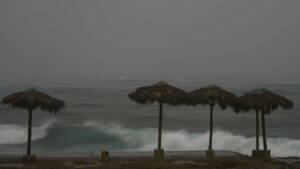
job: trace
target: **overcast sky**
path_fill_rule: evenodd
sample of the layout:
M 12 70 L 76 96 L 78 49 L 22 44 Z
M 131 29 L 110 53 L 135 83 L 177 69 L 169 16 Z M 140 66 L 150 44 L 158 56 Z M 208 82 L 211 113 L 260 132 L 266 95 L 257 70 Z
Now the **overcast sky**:
M 216 76 L 245 76 L 258 74 L 263 76 L 286 75 L 299 75 L 300 69 L 300 9 L 300 0 L 171 0 L 48 0 L 0 0 L 0 78 L 39 77 L 132 77 L 187 77 Z

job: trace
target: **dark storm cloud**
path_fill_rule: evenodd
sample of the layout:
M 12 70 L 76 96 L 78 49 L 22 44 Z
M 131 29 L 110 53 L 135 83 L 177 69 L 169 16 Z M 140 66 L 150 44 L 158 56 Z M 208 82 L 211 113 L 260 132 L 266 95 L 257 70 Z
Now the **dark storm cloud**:
M 300 25 L 299 21 L 300 11 L 300 1 L 268 0 L 234 0 L 203 0 L 102 0 L 97 1 L 67 0 L 28 0 L 24 1 L 10 0 L 1 0 L 0 5 L 0 77 L 68 76 L 91 77 L 123 76 L 138 77 L 169 77 L 192 76 L 253 75 L 257 74 L 264 75 L 296 75 L 300 70 L 299 64 L 300 60 Z

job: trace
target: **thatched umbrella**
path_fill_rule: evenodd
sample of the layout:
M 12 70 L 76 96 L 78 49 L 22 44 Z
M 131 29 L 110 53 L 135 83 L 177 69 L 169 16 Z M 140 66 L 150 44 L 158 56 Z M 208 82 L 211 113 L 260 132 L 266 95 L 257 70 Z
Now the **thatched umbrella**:
M 235 106 L 238 102 L 238 97 L 232 93 L 229 92 L 216 85 L 213 85 L 195 90 L 189 93 L 189 99 L 188 103 L 191 105 L 195 106 L 200 104 L 203 105 L 209 105 L 210 107 L 210 127 L 209 146 L 209 150 L 212 150 L 212 144 L 213 124 L 213 112 L 214 106 L 218 104 L 221 108 L 223 110 L 224 110 L 228 107 L 230 107 L 234 108 Z
M 44 111 L 47 111 L 51 113 L 57 114 L 59 110 L 63 108 L 65 104 L 63 101 L 59 100 L 48 95 L 38 91 L 34 89 L 31 89 L 26 91 L 20 92 L 7 96 L 2 99 L 2 105 L 7 105 L 13 107 L 11 108 L 16 108 L 25 109 L 29 111 L 28 126 L 28 132 L 27 151 L 27 155 L 31 155 L 31 140 L 32 120 L 32 113 L 34 109 L 39 108 Z
M 269 114 L 273 111 L 278 109 L 280 107 L 284 109 L 292 109 L 294 105 L 292 101 L 282 96 L 275 94 L 268 90 L 264 88 L 260 88 L 262 89 L 256 89 L 249 92 L 240 97 L 240 103 L 237 107 L 238 112 L 239 111 L 247 111 L 245 112 L 251 111 L 251 110 L 256 112 L 256 150 L 259 150 L 259 112 L 261 112 L 262 124 L 263 144 L 265 152 L 267 149 L 266 135 L 265 122 L 265 114 Z
M 139 87 L 135 92 L 131 93 L 128 95 L 130 99 L 140 104 L 148 104 L 156 102 L 159 103 L 159 118 L 158 139 L 158 148 L 160 151 L 161 147 L 161 138 L 162 122 L 163 104 L 171 105 L 172 106 L 176 106 L 182 104 L 184 104 L 186 99 L 186 92 L 180 89 L 170 85 L 164 82 L 160 82 L 153 85 L 144 87 Z

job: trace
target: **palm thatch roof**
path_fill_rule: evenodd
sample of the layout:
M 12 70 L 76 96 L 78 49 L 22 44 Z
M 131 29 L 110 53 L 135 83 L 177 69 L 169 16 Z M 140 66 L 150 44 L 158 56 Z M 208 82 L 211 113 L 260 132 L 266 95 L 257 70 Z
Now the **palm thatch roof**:
M 280 107 L 284 109 L 292 109 L 294 104 L 292 101 L 283 96 L 278 95 L 264 88 L 260 88 L 262 89 L 256 89 L 249 92 L 240 97 L 240 103 L 237 108 L 238 111 L 245 111 L 247 112 L 252 110 L 258 112 L 263 112 L 268 114 L 277 109 Z
M 63 101 L 59 100 L 41 92 L 34 89 L 30 89 L 30 90 L 25 91 L 12 94 L 3 98 L 2 101 L 2 105 L 7 105 L 12 107 L 13 108 L 19 108 L 23 109 L 32 110 L 31 111 L 37 108 L 40 108 L 41 110 L 48 111 L 51 113 L 53 112 L 56 114 L 59 110 L 63 108 L 65 104 Z
M 197 104 L 206 105 L 214 105 L 219 104 L 219 105 L 222 109 L 226 109 L 228 107 L 235 107 L 236 104 L 238 104 L 238 97 L 234 94 L 216 85 L 213 85 L 198 89 L 197 89 L 193 91 L 188 94 L 189 95 L 188 104 L 194 106 L 199 105 Z
M 169 105 L 176 105 L 185 104 L 187 95 L 185 91 L 170 85 L 164 82 L 160 82 L 153 85 L 144 87 L 139 87 L 136 91 L 131 93 L 128 95 L 130 99 L 140 104 L 147 104 L 155 102 L 168 104 Z

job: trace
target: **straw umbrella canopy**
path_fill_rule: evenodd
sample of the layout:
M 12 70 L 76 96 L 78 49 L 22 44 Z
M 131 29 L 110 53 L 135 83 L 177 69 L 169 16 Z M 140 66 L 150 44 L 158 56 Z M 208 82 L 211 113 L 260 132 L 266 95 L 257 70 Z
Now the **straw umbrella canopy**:
M 256 89 L 249 92 L 245 94 L 240 97 L 240 103 L 237 107 L 237 111 L 244 111 L 246 112 L 251 111 L 255 111 L 256 113 L 256 150 L 259 150 L 259 112 L 261 112 L 262 128 L 263 140 L 264 150 L 267 150 L 266 134 L 265 123 L 265 114 L 269 114 L 274 111 L 281 107 L 283 109 L 292 109 L 294 105 L 292 101 L 283 96 L 278 95 L 264 88 L 260 88 L 262 89 Z
M 161 140 L 162 122 L 163 104 L 166 104 L 172 106 L 177 106 L 183 104 L 185 104 L 186 100 L 186 92 L 180 89 L 170 85 L 164 82 L 160 82 L 150 86 L 142 87 L 137 88 L 135 92 L 133 92 L 128 95 L 130 99 L 140 104 L 152 104 L 155 102 L 159 103 L 159 117 L 158 138 L 158 149 L 161 149 Z
M 36 108 L 40 108 L 41 110 L 50 112 L 51 113 L 57 114 L 59 110 L 63 108 L 65 104 L 63 101 L 59 100 L 48 95 L 38 91 L 34 89 L 29 90 L 12 94 L 3 98 L 2 101 L 2 105 L 6 105 L 15 108 L 25 109 L 29 111 L 28 126 L 28 132 L 27 151 L 27 155 L 31 155 L 31 140 L 32 120 L 32 113 Z
M 229 107 L 234 108 L 235 106 L 238 102 L 238 97 L 232 93 L 229 92 L 216 85 L 212 85 L 203 88 L 197 89 L 189 93 L 189 99 L 188 103 L 193 106 L 202 105 L 209 105 L 210 107 L 210 129 L 209 146 L 209 150 L 212 150 L 212 144 L 213 124 L 213 112 L 214 106 L 218 104 L 221 108 L 223 110 L 227 109 Z

